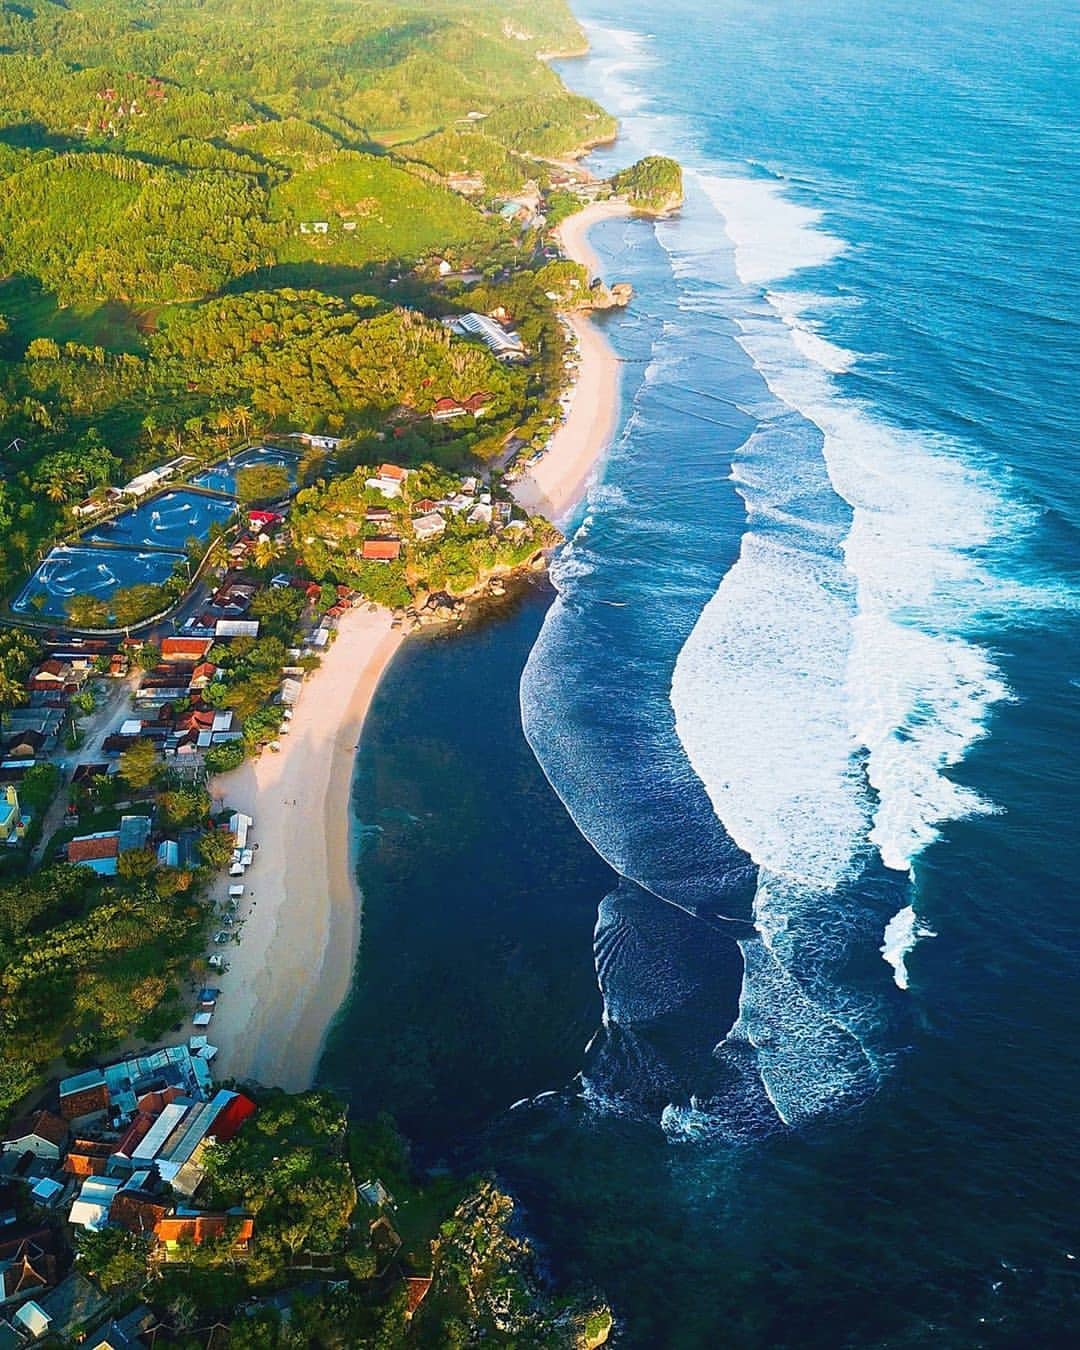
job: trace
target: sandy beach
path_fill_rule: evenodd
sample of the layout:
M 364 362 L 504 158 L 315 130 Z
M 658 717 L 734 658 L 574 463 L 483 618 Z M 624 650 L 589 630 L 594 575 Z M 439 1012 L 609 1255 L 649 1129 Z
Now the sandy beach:
M 279 754 L 268 752 L 213 782 L 214 799 L 254 818 L 255 861 L 243 879 L 246 892 L 240 905 L 239 942 L 213 947 L 230 963 L 228 973 L 209 978 L 223 990 L 209 1033 L 219 1051 L 215 1073 L 297 1091 L 311 1085 L 327 1030 L 349 992 L 359 938 L 361 906 L 350 839 L 349 796 L 358 738 L 376 685 L 402 639 L 387 610 L 362 609 L 346 615 L 320 670 L 307 680 Z M 578 379 L 565 423 L 558 429 L 545 456 L 515 486 L 515 495 L 524 507 L 558 522 L 576 505 L 612 435 L 618 408 L 619 361 L 589 314 L 567 315 L 581 343 Z M 622 205 L 596 204 L 565 222 L 560 231 L 563 250 L 595 274 L 598 262 L 585 237 L 596 221 L 628 213 Z M 221 876 L 212 891 L 216 900 L 226 899 L 230 878 Z
M 231 964 L 227 974 L 210 977 L 223 991 L 208 1035 L 220 1051 L 214 1068 L 218 1077 L 254 1078 L 262 1083 L 297 1091 L 310 1086 L 328 1026 L 349 992 L 359 936 L 360 908 L 350 841 L 349 796 L 358 738 L 378 681 L 401 641 L 400 631 L 390 628 L 390 611 L 361 609 L 346 615 L 320 669 L 307 680 L 279 754 L 268 752 L 212 782 L 215 799 L 254 818 L 255 861 L 243 879 L 246 892 L 240 906 L 240 942 L 213 947 Z M 220 877 L 212 894 L 225 899 L 230 878 Z
M 577 505 L 586 489 L 597 461 L 610 444 L 618 411 L 620 362 L 590 313 L 570 314 L 566 316 L 578 338 L 580 353 L 578 378 L 565 422 L 557 429 L 543 458 L 528 469 L 514 486 L 514 496 L 527 511 L 544 515 L 558 523 Z M 629 209 L 622 203 L 597 203 L 565 221 L 558 230 L 562 250 L 569 257 L 585 266 L 594 277 L 598 271 L 598 260 L 587 240 L 588 230 L 599 221 L 629 215 Z

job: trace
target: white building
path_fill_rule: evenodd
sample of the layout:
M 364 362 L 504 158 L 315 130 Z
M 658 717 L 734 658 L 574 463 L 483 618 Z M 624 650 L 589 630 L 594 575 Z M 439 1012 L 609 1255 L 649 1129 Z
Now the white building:
M 445 325 L 459 336 L 479 338 L 499 361 L 519 361 L 525 359 L 526 353 L 523 341 L 515 331 L 506 329 L 495 320 L 488 316 L 473 312 L 444 320 Z

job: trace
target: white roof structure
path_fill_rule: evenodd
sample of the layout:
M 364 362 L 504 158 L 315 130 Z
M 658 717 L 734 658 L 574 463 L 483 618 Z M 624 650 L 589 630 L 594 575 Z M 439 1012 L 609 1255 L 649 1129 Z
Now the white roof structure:
M 233 812 L 229 821 L 229 828 L 235 837 L 237 848 L 242 850 L 247 847 L 248 833 L 254 823 L 253 818 L 242 812 Z
M 33 1300 L 29 1300 L 15 1310 L 13 1317 L 33 1338 L 37 1339 L 43 1336 L 48 1332 L 53 1320 L 38 1303 Z
M 524 342 L 516 332 L 505 329 L 496 321 L 487 316 L 473 312 L 448 321 L 448 325 L 457 335 L 479 338 L 498 359 L 519 358 L 525 354 Z
M 427 539 L 435 537 L 443 533 L 446 526 L 445 519 L 435 511 L 416 518 L 412 523 L 415 536 L 419 539 Z
M 85 1179 L 79 1195 L 72 1206 L 69 1215 L 69 1222 L 74 1226 L 83 1227 L 93 1231 L 98 1231 L 106 1226 L 112 1201 L 124 1182 L 119 1178 L 113 1178 L 92 1176 Z
M 187 1114 L 191 1104 L 187 1101 L 176 1101 L 165 1106 L 148 1132 L 133 1150 L 131 1156 L 133 1160 L 149 1162 L 153 1160 L 163 1147 L 170 1136 Z

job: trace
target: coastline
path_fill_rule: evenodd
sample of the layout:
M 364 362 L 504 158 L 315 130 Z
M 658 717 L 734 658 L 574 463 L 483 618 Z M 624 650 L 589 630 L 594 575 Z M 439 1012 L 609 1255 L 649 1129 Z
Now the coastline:
M 346 615 L 320 669 L 307 681 L 279 753 L 266 753 L 214 781 L 214 797 L 253 817 L 252 837 L 259 846 L 238 913 L 240 942 L 218 947 L 230 966 L 210 1032 L 219 1075 L 297 1091 L 311 1087 L 328 1032 L 350 992 L 360 934 L 362 899 L 356 877 L 348 806 L 358 738 L 379 680 L 403 640 L 403 631 L 391 628 L 391 611 L 362 609 Z M 565 422 L 556 432 L 545 455 L 514 486 L 514 496 L 528 512 L 563 521 L 581 500 L 597 462 L 610 443 L 618 413 L 620 362 L 588 311 L 565 315 L 577 336 L 580 353 L 578 376 Z M 597 203 L 565 221 L 557 233 L 564 253 L 596 275 L 599 260 L 587 241 L 588 230 L 599 221 L 631 214 L 622 203 Z M 221 876 L 212 891 L 218 901 L 227 897 L 229 877 Z
M 565 317 L 578 338 L 580 359 L 578 375 L 565 423 L 557 429 L 543 458 L 529 468 L 513 487 L 515 499 L 531 514 L 541 514 L 556 523 L 563 522 L 583 496 L 597 462 L 608 447 L 617 421 L 621 364 L 600 328 L 593 321 L 592 310 L 566 313 Z M 630 216 L 630 209 L 622 202 L 597 202 L 564 221 L 556 232 L 563 253 L 595 276 L 599 269 L 599 259 L 586 238 L 592 226 L 604 220 Z
M 241 942 L 218 947 L 231 967 L 221 979 L 223 993 L 208 1036 L 218 1048 L 217 1074 L 297 1091 L 310 1087 L 326 1033 L 350 989 L 359 935 L 361 909 L 351 845 L 349 801 L 357 741 L 378 682 L 403 639 L 388 609 L 362 609 L 343 616 L 337 637 L 318 671 L 306 682 L 280 753 L 266 753 L 214 781 L 214 796 L 253 818 L 252 836 L 259 849 L 244 881 L 246 893 L 239 908 Z M 216 899 L 227 896 L 229 878 L 222 875 L 213 890 Z

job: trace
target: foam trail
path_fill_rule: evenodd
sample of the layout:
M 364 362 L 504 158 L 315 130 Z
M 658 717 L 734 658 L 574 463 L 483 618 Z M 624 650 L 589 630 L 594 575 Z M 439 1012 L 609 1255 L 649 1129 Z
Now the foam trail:
M 906 963 L 906 958 L 921 938 L 933 937 L 937 934 L 919 922 L 913 906 L 909 905 L 900 910 L 889 921 L 884 931 L 881 953 L 885 960 L 893 969 L 895 984 L 902 990 L 907 990 L 909 978 Z

